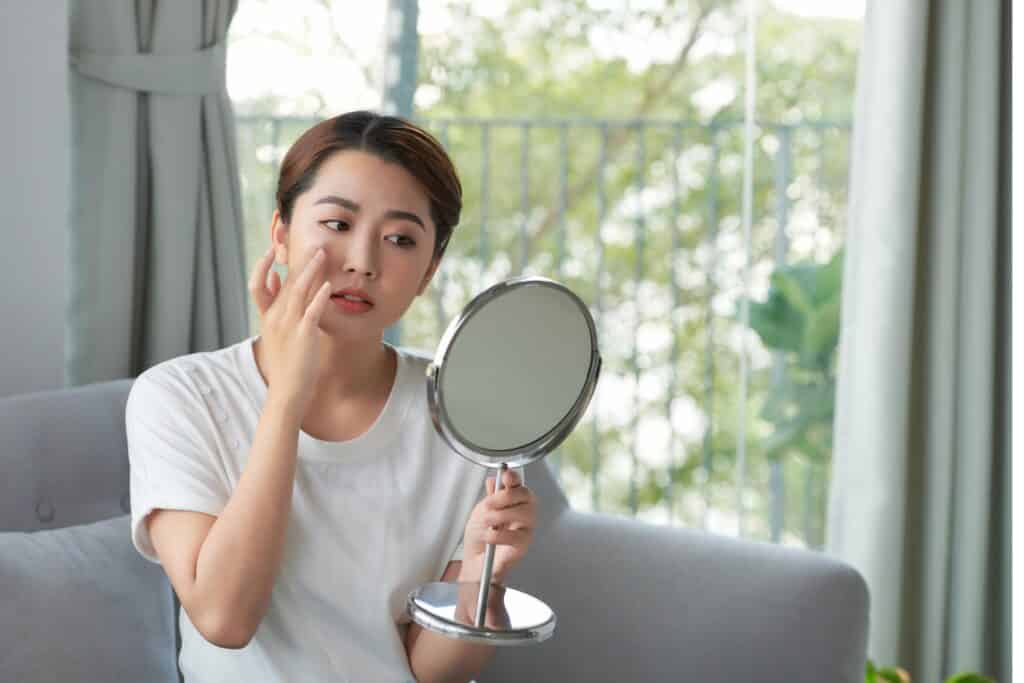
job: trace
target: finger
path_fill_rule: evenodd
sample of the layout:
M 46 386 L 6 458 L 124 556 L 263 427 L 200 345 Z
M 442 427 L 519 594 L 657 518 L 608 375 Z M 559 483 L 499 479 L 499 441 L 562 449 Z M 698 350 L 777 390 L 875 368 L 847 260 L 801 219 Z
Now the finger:
M 273 309 L 276 302 L 278 301 L 281 288 L 282 290 L 280 277 L 275 270 L 271 270 L 266 279 L 265 286 L 265 291 L 267 294 L 267 304 L 264 310 L 268 313 Z
M 521 478 L 518 473 L 511 470 L 506 470 L 502 479 L 503 485 L 503 489 L 514 488 L 521 485 Z M 489 495 L 494 494 L 496 476 L 494 477 L 489 477 L 485 480 L 487 493 Z
M 482 539 L 485 544 L 524 547 L 526 547 L 530 538 L 530 532 L 523 530 L 495 529 L 492 528 L 485 531 Z
M 317 290 L 310 291 L 314 281 L 320 273 L 325 256 L 323 249 L 319 247 L 296 277 L 287 295 L 288 301 L 287 305 L 289 313 L 297 317 L 304 316 L 310 302 L 311 295 L 315 295 Z M 289 273 L 289 280 L 293 279 Z
M 483 518 L 484 525 L 489 528 L 493 527 L 509 529 L 528 529 L 533 528 L 535 521 L 535 516 L 530 509 L 525 506 L 515 508 L 511 508 L 501 511 L 488 513 Z
M 260 315 L 264 313 L 273 301 L 274 295 L 267 291 L 267 275 L 273 261 L 273 246 L 267 252 L 258 259 L 253 269 L 248 285 L 249 290 L 253 297 Z
M 303 317 L 326 280 L 325 270 L 323 265 L 326 261 L 326 253 L 322 248 L 318 248 L 303 267 L 295 279 L 295 290 L 290 296 L 298 314 Z
M 494 494 L 489 495 L 487 499 L 487 508 L 495 510 L 518 506 L 530 503 L 534 498 L 532 491 L 523 485 L 512 489 L 504 489 Z
M 313 326 L 317 326 L 330 299 L 331 289 L 330 281 L 325 281 L 316 292 L 312 301 L 307 308 L 303 316 L 303 320 L 309 325 Z
M 491 525 L 507 528 L 534 528 L 537 524 L 537 505 L 519 505 L 515 507 L 489 511 L 485 517 L 489 521 L 499 522 Z
M 279 274 L 275 271 L 272 270 L 269 276 L 268 289 L 275 300 L 282 287 L 282 285 Z

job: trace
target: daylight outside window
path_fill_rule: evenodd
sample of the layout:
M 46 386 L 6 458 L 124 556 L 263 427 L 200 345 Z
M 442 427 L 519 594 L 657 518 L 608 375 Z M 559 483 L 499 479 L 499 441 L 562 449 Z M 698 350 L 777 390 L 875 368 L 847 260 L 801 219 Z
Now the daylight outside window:
M 756 3 L 756 111 L 750 240 L 742 226 L 746 3 L 721 0 L 626 0 L 473 2 L 469 0 L 419 1 L 418 62 L 413 117 L 440 138 L 460 169 L 465 207 L 438 276 L 393 332 L 399 344 L 432 351 L 449 320 L 479 291 L 510 276 L 543 275 L 564 282 L 584 299 L 597 321 L 605 365 L 589 413 L 550 461 L 574 507 L 813 548 L 822 547 L 830 462 L 841 268 L 855 74 L 864 0 L 766 0 Z M 277 165 L 298 134 L 319 119 L 357 108 L 380 108 L 389 3 L 348 3 L 307 0 L 243 0 L 231 27 L 227 81 L 236 111 L 248 265 L 267 249 Z M 745 296 L 750 304 L 746 324 L 740 314 Z

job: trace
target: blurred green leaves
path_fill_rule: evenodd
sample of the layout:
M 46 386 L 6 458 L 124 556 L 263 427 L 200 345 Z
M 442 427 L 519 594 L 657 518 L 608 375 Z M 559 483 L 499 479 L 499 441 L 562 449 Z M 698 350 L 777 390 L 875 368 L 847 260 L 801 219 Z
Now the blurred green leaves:
M 847 199 L 846 179 L 860 21 L 791 14 L 768 2 L 758 13 L 754 215 L 750 245 L 741 240 L 745 4 L 734 0 L 669 0 L 637 4 L 570 0 L 513 0 L 492 4 L 461 0 L 421 1 L 421 37 L 416 115 L 444 142 L 460 171 L 465 208 L 438 277 L 403 317 L 403 344 L 426 349 L 435 345 L 445 322 L 481 287 L 522 272 L 559 278 L 597 309 L 605 367 L 590 415 L 559 450 L 562 482 L 572 499 L 612 513 L 661 511 L 673 495 L 677 521 L 697 525 L 710 510 L 730 515 L 736 504 L 737 454 L 746 445 L 748 535 L 768 539 L 773 458 L 796 453 L 785 465 L 783 534 L 820 545 L 831 438 L 832 368 L 839 309 L 838 274 L 813 265 L 836 250 Z M 252 119 L 238 127 L 249 263 L 266 248 L 276 166 L 285 149 L 309 123 Z M 813 262 L 781 271 L 766 302 L 752 303 L 750 321 L 766 346 L 786 356 L 785 382 L 779 387 L 761 349 L 743 377 L 736 340 L 743 324 L 733 316 L 740 290 L 739 252 L 748 248 L 752 269 L 761 272 L 775 263 L 776 207 L 785 202 L 787 233 L 815 232 L 815 247 L 793 238 L 785 258 Z M 294 102 L 266 101 L 238 107 L 253 114 L 295 111 Z M 253 23 L 269 40 L 281 42 L 278 27 Z M 782 178 L 775 171 L 782 154 L 790 160 Z M 324 92 L 347 85 L 325 79 Z M 428 9 L 447 22 L 427 22 Z
M 766 347 L 794 354 L 803 369 L 825 373 L 829 372 L 838 340 L 843 250 L 839 250 L 827 264 L 802 264 L 778 269 L 771 275 L 771 285 L 766 302 L 750 302 L 749 316 L 751 327 L 758 333 Z
M 786 367 L 785 378 L 765 403 L 762 415 L 775 428 L 763 445 L 766 457 L 779 458 L 793 452 L 823 463 L 831 453 L 831 428 L 834 415 L 835 376 L 834 367 L 838 342 L 843 250 L 839 250 L 826 264 L 807 263 L 779 268 L 772 274 L 767 298 L 765 302 L 749 301 L 749 323 L 766 347 L 781 354 Z
M 877 668 L 873 661 L 867 660 L 865 668 L 865 683 L 911 683 L 911 678 L 908 672 L 898 667 Z M 997 683 L 994 679 L 972 672 L 963 672 L 946 679 L 945 683 Z

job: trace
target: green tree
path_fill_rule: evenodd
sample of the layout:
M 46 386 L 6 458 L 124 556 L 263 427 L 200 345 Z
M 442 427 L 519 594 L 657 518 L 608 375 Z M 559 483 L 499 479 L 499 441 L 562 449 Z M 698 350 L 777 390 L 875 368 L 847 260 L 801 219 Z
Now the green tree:
M 744 35 L 743 3 L 732 0 L 666 0 L 638 10 L 581 0 L 509 0 L 501 13 L 469 0 L 441 2 L 449 25 L 422 34 L 417 116 L 446 143 L 461 172 L 466 206 L 432 293 L 417 302 L 403 321 L 403 343 L 432 349 L 447 321 L 482 287 L 518 273 L 544 274 L 564 281 L 592 306 L 601 327 L 604 374 L 590 414 L 553 459 L 574 502 L 608 511 L 660 516 L 671 498 L 675 518 L 695 525 L 711 512 L 744 506 L 749 535 L 769 537 L 771 460 L 768 455 L 777 426 L 772 420 L 773 356 L 736 316 L 743 293 L 742 199 Z M 758 300 L 768 293 L 770 271 L 790 261 L 829 262 L 841 245 L 850 119 L 860 25 L 857 21 L 802 18 L 767 7 L 757 16 L 757 111 L 750 295 Z M 786 461 L 785 534 L 820 542 L 826 470 Z M 277 147 L 269 149 L 267 126 L 253 123 L 241 145 L 244 177 L 252 177 L 246 200 L 266 211 L 273 153 L 281 151 L 306 124 L 279 127 Z M 748 334 L 749 367 L 744 424 L 740 426 L 740 337 Z M 776 260 L 780 192 L 786 197 L 787 245 L 782 263 Z M 746 453 L 744 491 L 737 495 L 737 458 L 742 444 Z M 813 489 L 789 484 L 802 479 L 807 470 L 817 477 Z
M 636 415 L 620 423 L 599 423 L 602 494 L 596 501 L 604 510 L 627 511 L 632 498 L 641 510 L 663 506 L 670 483 L 679 497 L 700 490 L 704 505 L 727 509 L 736 506 L 736 460 L 741 432 L 745 432 L 752 518 L 768 518 L 766 491 L 777 427 L 771 416 L 772 371 L 764 348 L 749 378 L 745 426 L 738 425 L 740 392 L 737 346 L 740 269 L 736 264 L 741 203 L 742 103 L 744 61 L 742 4 L 731 2 L 669 2 L 644 12 L 599 8 L 587 2 L 519 0 L 500 16 L 478 14 L 471 2 L 447 2 L 458 29 L 424 39 L 421 61 L 421 115 L 427 122 L 472 117 L 667 119 L 701 123 L 676 138 L 670 129 L 612 126 L 603 139 L 599 128 L 530 127 L 526 160 L 530 178 L 522 189 L 523 133 L 520 128 L 492 126 L 488 132 L 489 160 L 482 159 L 483 137 L 480 126 L 449 124 L 446 137 L 462 171 L 468 207 L 455 242 L 449 273 L 468 295 L 483 276 L 496 279 L 522 271 L 561 277 L 594 304 L 598 244 L 604 246 L 603 316 L 610 325 L 640 330 L 671 320 L 671 334 L 662 346 L 634 354 L 631 336 L 605 330 L 606 373 L 616 387 L 662 374 L 663 390 L 627 403 Z M 845 196 L 848 129 L 799 127 L 807 121 L 849 121 L 860 27 L 856 22 L 803 19 L 769 10 L 758 16 L 758 120 L 794 125 L 788 129 L 762 127 L 758 132 L 751 262 L 756 273 L 775 266 L 776 156 L 785 136 L 792 163 L 786 188 L 791 215 L 812 213 L 832 238 L 793 252 L 790 256 L 824 262 L 838 249 Z M 670 416 L 678 402 L 700 406 L 706 430 L 696 438 L 675 434 L 663 447 L 674 452 L 674 465 L 641 454 L 637 468 L 632 466 L 634 425 Z M 563 478 L 586 491 L 594 458 L 594 432 L 581 426 L 562 450 Z M 787 526 L 803 536 L 801 507 L 810 504 L 814 542 L 819 542 L 824 505 L 824 478 L 818 469 L 818 488 L 810 495 L 794 485 L 788 493 Z M 635 45 L 672 30 L 676 48 L 638 68 L 627 55 L 602 50 L 601 40 Z M 643 230 L 636 230 L 637 212 L 631 209 L 640 185 L 660 198 L 643 207 Z M 634 306 L 638 290 L 669 301 L 678 289 L 674 308 Z M 603 224 L 595 194 L 602 179 L 607 202 Z M 673 174 L 686 177 L 680 198 L 670 198 Z M 704 510 L 680 503 L 680 515 L 691 522 Z M 818 444 L 808 449 L 816 462 L 827 461 L 827 449 Z M 786 465 L 791 480 L 804 474 L 805 464 Z M 563 148 L 569 148 L 569 168 L 562 168 Z M 608 239 L 607 233 L 627 234 L 625 239 Z M 482 259 L 493 269 L 472 267 Z M 643 272 L 637 282 L 638 250 Z M 830 441 L 830 426 L 820 439 Z

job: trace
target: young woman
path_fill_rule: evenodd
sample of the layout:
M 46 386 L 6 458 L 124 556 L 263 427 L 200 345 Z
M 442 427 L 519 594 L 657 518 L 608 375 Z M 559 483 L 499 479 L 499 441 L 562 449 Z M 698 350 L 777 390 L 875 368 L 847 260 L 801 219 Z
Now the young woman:
M 499 583 L 528 550 L 536 518 L 536 498 L 512 471 L 497 494 L 485 471 L 452 453 L 431 425 L 424 386 L 427 359 L 384 344 L 383 334 L 428 287 L 461 212 L 461 186 L 450 159 L 434 138 L 406 120 L 356 111 L 317 124 L 297 140 L 282 163 L 270 233 L 271 247 L 255 266 L 249 285 L 260 315 L 260 335 L 222 349 L 175 358 L 146 370 L 133 384 L 126 413 L 131 479 L 133 541 L 141 554 L 163 566 L 182 605 L 180 665 L 187 681 L 309 681 L 394 682 L 467 681 L 483 670 L 494 648 L 447 639 L 409 623 L 404 611 L 406 594 L 425 581 L 479 581 L 486 543 L 497 543 L 493 579 Z M 284 284 L 270 267 L 273 261 L 288 266 Z

